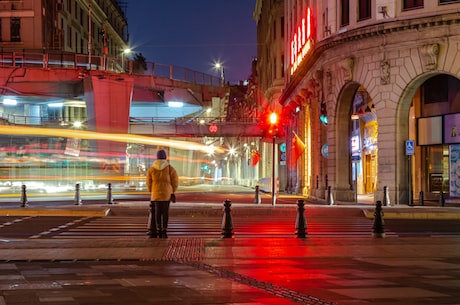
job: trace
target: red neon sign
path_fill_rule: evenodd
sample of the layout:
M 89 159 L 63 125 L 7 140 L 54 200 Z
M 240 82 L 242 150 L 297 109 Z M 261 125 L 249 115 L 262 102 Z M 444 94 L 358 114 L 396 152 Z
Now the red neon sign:
M 300 23 L 295 31 L 291 41 L 291 75 L 294 73 L 300 64 L 312 48 L 313 44 L 313 26 L 311 9 L 307 8 L 305 11 L 305 14 Z

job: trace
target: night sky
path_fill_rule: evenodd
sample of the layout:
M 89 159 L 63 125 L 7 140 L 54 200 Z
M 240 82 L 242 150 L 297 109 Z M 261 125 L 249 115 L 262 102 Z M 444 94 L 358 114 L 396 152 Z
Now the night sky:
M 256 0 L 127 0 L 128 31 L 130 35 L 130 44 L 133 52 L 140 53 L 150 62 L 179 66 L 220 77 L 220 73 L 212 67 L 217 60 L 224 64 L 225 78 L 231 84 L 236 84 L 241 80 L 246 80 L 251 72 L 251 63 L 253 58 L 257 57 L 256 25 L 253 15 Z

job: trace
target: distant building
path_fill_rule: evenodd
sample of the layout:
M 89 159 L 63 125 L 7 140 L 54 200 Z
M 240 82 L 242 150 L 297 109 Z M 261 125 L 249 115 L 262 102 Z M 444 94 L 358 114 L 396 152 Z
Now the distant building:
M 96 0 L 92 1 L 82 0 L 24 0 L 18 1 L 12 0 L 10 1 L 0 1 L 0 52 L 18 51 L 29 52 L 37 51 L 50 52 L 68 52 L 113 57 L 120 57 L 128 42 L 127 20 L 120 1 L 112 0 Z

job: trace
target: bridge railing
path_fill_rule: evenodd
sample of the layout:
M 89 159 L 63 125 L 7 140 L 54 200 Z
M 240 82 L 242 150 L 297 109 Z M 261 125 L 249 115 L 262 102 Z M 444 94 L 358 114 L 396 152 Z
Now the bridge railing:
M 229 120 L 225 117 L 189 117 L 191 118 L 185 117 L 130 117 L 130 123 L 136 123 L 145 124 L 149 123 L 153 124 L 157 123 L 178 124 L 178 125 L 197 124 L 253 124 L 257 122 L 257 119 L 252 117 L 242 118 L 237 119 L 239 120 Z
M 0 67 L 20 67 L 43 68 L 77 68 L 89 70 L 95 70 L 108 71 L 118 73 L 125 73 L 139 75 L 148 75 L 162 77 L 196 84 L 212 86 L 221 86 L 222 82 L 221 78 L 216 76 L 193 70 L 183 67 L 151 62 L 145 62 L 145 66 L 138 62 L 129 59 L 99 56 L 91 56 L 91 60 L 88 55 L 65 52 L 49 52 L 15 51 L 9 52 L 2 50 L 0 53 Z

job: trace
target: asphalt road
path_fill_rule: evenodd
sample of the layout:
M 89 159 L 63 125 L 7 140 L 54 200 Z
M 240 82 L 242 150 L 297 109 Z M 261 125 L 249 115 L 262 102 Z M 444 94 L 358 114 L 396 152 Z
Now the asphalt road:
M 134 206 L 126 205 L 120 206 L 113 206 L 108 216 L 101 217 L 89 216 L 0 216 L 0 238 L 93 238 L 97 237 L 116 238 L 122 237 L 145 238 L 147 228 L 148 208 L 138 204 Z M 296 222 L 298 218 L 296 207 L 273 208 L 269 206 L 236 207 L 231 210 L 233 233 L 237 236 L 247 237 L 268 236 L 286 237 L 293 236 L 296 232 Z M 331 237 L 342 236 L 346 237 L 369 236 L 373 231 L 373 220 L 364 217 L 361 208 L 339 207 L 330 208 L 309 206 L 304 213 L 306 221 L 306 230 L 308 235 L 319 237 Z M 216 237 L 222 235 L 222 222 L 224 213 L 222 208 L 218 206 L 193 208 L 173 205 L 170 210 L 170 217 L 169 236 L 174 237 Z M 425 236 L 460 235 L 460 224 L 459 220 L 399 219 L 390 219 L 385 221 L 384 228 L 387 236 Z

